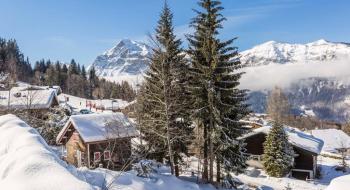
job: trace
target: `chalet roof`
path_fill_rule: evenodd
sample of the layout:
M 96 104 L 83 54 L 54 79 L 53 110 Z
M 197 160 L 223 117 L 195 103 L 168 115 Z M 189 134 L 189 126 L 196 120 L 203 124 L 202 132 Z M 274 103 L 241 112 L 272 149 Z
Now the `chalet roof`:
M 29 90 L 19 91 L 15 90 L 7 91 L 0 91 L 0 107 L 7 109 L 8 109 L 9 98 L 10 100 L 10 109 L 43 109 L 50 108 L 55 98 L 58 102 L 57 96 L 55 90 L 51 89 L 47 90 Z M 10 94 L 10 99 L 9 96 L 9 92 Z
M 59 145 L 62 139 L 71 123 L 78 132 L 84 142 L 91 142 L 104 141 L 110 139 L 114 139 L 128 137 L 133 137 L 138 135 L 136 128 L 132 124 L 126 116 L 122 113 L 118 112 L 119 113 L 107 113 L 78 115 L 74 115 L 70 117 L 70 118 L 66 124 L 57 137 L 56 141 Z
M 11 90 L 13 92 L 17 92 L 31 90 L 53 90 L 55 91 L 57 95 L 61 93 L 62 91 L 60 87 L 61 86 L 54 86 L 56 85 L 50 86 L 44 86 L 32 85 L 24 83 L 20 83 L 19 86 L 12 87 Z
M 298 129 L 287 126 L 284 126 L 284 129 L 288 135 L 289 141 L 292 145 L 308 151 L 316 154 L 320 154 L 321 151 L 324 144 L 322 140 L 315 137 L 309 134 L 303 132 Z M 262 133 L 267 135 L 272 127 L 269 125 L 268 125 L 255 129 L 248 133 L 239 138 L 243 139 Z

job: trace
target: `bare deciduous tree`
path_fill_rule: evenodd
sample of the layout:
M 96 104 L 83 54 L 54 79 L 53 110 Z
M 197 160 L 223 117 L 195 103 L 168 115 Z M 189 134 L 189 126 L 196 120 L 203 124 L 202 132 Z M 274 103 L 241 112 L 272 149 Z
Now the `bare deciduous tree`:
M 268 98 L 267 107 L 267 112 L 272 119 L 279 122 L 283 122 L 286 119 L 290 112 L 290 105 L 287 97 L 283 92 L 281 88 L 277 87 L 275 87 L 270 94 Z

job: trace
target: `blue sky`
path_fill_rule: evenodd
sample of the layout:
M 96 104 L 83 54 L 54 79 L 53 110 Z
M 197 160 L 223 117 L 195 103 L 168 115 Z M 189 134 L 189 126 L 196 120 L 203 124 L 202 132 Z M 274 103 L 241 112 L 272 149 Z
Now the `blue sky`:
M 164 1 L 159 0 L 24 0 L 0 0 L 1 13 L 0 32 L 0 37 L 7 38 L 16 38 L 23 53 L 33 62 L 42 58 L 67 62 L 74 57 L 79 63 L 87 65 L 93 62 L 97 55 L 114 46 L 120 39 L 127 38 L 142 41 L 147 39 L 147 34 L 153 32 Z M 306 43 L 322 38 L 332 41 L 350 42 L 350 1 L 346 0 L 222 0 L 225 9 L 223 14 L 229 19 L 225 22 L 225 27 L 222 31 L 221 38 L 239 37 L 236 43 L 240 50 L 244 50 L 266 41 L 272 40 L 295 43 Z M 197 8 L 196 0 L 167 0 L 174 14 L 174 22 L 178 36 L 192 31 L 188 28 L 188 23 L 194 15 L 192 8 Z

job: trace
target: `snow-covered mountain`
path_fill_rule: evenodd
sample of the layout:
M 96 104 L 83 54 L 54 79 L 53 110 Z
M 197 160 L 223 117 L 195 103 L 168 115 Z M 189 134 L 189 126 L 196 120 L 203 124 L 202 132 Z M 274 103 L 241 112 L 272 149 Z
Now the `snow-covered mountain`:
M 295 69 L 300 67 L 300 71 L 304 77 L 294 81 L 289 86 L 284 86 L 284 90 L 295 110 L 303 115 L 310 115 L 305 112 L 309 112 L 322 119 L 332 120 L 340 122 L 343 122 L 350 117 L 350 87 L 349 82 L 344 83 L 338 76 L 341 73 L 332 73 L 333 77 L 317 76 L 318 71 L 314 71 L 320 68 L 305 67 L 305 64 L 312 64 L 316 66 L 320 64 L 329 64 L 329 67 L 323 67 L 322 74 L 333 72 L 331 68 L 338 65 L 330 65 L 337 62 L 350 63 L 350 44 L 344 43 L 338 43 L 330 42 L 322 39 L 317 41 L 305 44 L 293 44 L 270 41 L 254 47 L 251 49 L 241 52 L 241 62 L 252 68 L 261 68 L 269 64 L 268 69 L 275 69 L 273 73 L 267 72 L 273 75 L 285 75 L 284 77 L 268 76 L 264 76 L 273 79 L 292 78 L 292 75 L 302 75 L 287 69 Z M 266 98 L 269 92 L 268 89 L 255 90 L 250 93 L 250 98 L 249 102 L 252 108 L 255 112 L 264 112 L 266 108 Z M 284 73 L 274 73 L 278 71 L 284 71 Z M 291 68 L 291 64 L 297 65 Z M 309 75 L 313 72 L 314 76 Z M 305 70 L 305 68 L 314 70 Z M 279 67 L 277 69 L 273 65 Z M 258 83 L 262 81 L 254 81 Z M 344 68 L 350 68 L 350 66 Z
M 332 121 L 343 122 L 347 121 L 350 116 L 350 84 L 344 84 L 336 78 L 319 78 L 315 77 L 313 78 L 308 78 L 297 81 L 291 84 L 288 88 L 284 88 L 284 92 L 287 96 L 293 108 L 293 113 L 304 116 L 315 116 L 322 119 Z M 250 92 L 248 102 L 251 106 L 252 110 L 259 113 L 265 112 L 267 99 L 269 92 L 268 90 L 256 90 Z
M 149 57 L 151 53 L 151 48 L 147 45 L 143 43 L 134 41 L 127 39 L 125 39 L 120 41 L 117 45 L 97 57 L 90 67 L 92 66 L 96 69 L 96 74 L 100 77 L 102 77 L 108 80 L 117 82 L 126 81 L 130 82 L 134 84 L 138 82 L 142 81 L 142 75 L 148 67 L 149 63 Z
M 335 61 L 342 61 L 350 64 L 350 44 L 330 42 L 322 39 L 317 41 L 305 44 L 294 44 L 271 41 L 256 46 L 248 50 L 241 52 L 241 62 L 248 65 L 252 68 L 269 65 L 275 65 L 286 66 L 291 64 L 302 65 L 314 63 L 329 64 Z M 350 116 L 350 85 L 344 84 L 335 78 L 305 76 L 302 80 L 295 81 L 285 90 L 294 107 L 304 113 L 306 107 L 308 112 L 313 112 L 317 117 L 330 120 L 343 121 Z M 134 84 L 142 82 L 143 74 L 148 69 L 149 61 L 148 57 L 151 55 L 151 48 L 143 43 L 130 40 L 122 40 L 113 48 L 98 56 L 92 65 L 96 69 L 98 76 L 105 78 L 108 80 L 119 82 L 125 80 Z M 261 90 L 255 90 L 250 93 L 250 102 L 254 111 L 259 112 L 265 111 L 266 105 L 266 99 L 269 89 L 263 89 Z M 302 71 L 304 73 L 309 71 Z
M 303 63 L 314 62 L 326 62 L 338 60 L 350 60 L 350 44 L 344 43 L 336 43 L 330 42 L 323 39 L 317 41 L 305 44 L 298 44 L 282 43 L 274 41 L 270 41 L 254 47 L 251 49 L 241 52 L 241 59 L 242 63 L 248 64 L 250 66 L 255 66 L 271 64 Z

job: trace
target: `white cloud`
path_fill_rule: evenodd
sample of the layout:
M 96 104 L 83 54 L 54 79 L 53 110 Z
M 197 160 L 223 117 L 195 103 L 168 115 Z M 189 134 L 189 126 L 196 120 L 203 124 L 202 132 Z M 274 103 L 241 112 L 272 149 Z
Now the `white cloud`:
M 350 84 L 350 63 L 345 61 L 341 62 L 326 62 L 301 63 L 279 64 L 272 64 L 264 66 L 253 67 L 249 67 L 242 69 L 247 73 L 242 76 L 241 83 L 241 87 L 252 90 L 258 90 L 271 89 L 275 86 L 287 87 L 291 84 L 301 79 L 304 79 L 312 77 L 316 77 L 335 78 L 340 80 L 344 83 Z

